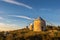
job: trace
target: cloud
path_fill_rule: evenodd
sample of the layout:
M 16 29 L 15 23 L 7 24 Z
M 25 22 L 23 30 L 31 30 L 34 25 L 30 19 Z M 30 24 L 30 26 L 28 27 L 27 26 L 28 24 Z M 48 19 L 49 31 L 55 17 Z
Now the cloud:
M 2 17 L 0 17 L 0 20 L 5 19 Z
M 56 9 L 55 11 L 54 9 L 54 13 L 60 14 L 60 9 Z
M 46 11 L 51 11 L 51 9 L 42 8 L 39 10 Z
M 15 24 L 12 24 L 0 23 L 0 31 L 9 31 L 19 29 L 21 28 Z
M 45 8 L 41 8 L 40 11 L 50 11 L 56 13 L 60 13 L 60 9 L 55 9 Z
M 12 15 L 8 15 L 11 16 L 21 18 L 22 18 L 30 20 L 34 20 L 34 19 L 26 16 L 22 16 Z
M 32 9 L 32 7 L 27 5 L 23 3 L 18 2 L 14 0 L 4 0 L 2 1 L 6 2 L 17 5 L 26 7 L 27 8 Z
M 0 11 L 0 14 L 5 13 L 2 11 Z

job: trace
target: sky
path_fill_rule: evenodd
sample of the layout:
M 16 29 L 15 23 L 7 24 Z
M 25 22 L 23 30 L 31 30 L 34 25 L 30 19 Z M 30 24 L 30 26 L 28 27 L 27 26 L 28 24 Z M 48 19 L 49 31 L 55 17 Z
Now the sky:
M 47 23 L 51 23 L 55 25 L 60 25 L 60 0 L 0 0 L 0 30 L 13 30 L 23 28 L 26 26 L 27 26 L 31 23 L 32 23 L 34 19 L 38 17 L 42 17 Z

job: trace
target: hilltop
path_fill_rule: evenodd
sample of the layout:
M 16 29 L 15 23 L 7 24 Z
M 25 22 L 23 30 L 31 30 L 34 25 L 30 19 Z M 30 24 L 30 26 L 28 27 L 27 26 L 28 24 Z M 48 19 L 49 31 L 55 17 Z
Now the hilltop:
M 60 38 L 60 26 L 56 26 L 46 25 L 46 24 L 45 20 L 40 17 L 38 17 L 38 18 L 34 20 L 33 24 L 31 24 L 28 26 L 25 27 L 27 28 L 24 28 L 16 30 L 10 31 L 6 31 L 0 32 L 0 40 L 56 40 L 54 39 L 59 40 Z

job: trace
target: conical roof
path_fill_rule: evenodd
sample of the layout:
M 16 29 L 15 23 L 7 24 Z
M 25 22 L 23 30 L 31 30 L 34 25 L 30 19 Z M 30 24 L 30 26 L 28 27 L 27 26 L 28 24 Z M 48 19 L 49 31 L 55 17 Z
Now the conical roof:
M 40 20 L 40 17 L 36 18 Z
M 40 17 L 36 18 L 39 20 L 44 20 Z
M 40 20 L 44 21 L 45 20 L 41 17 L 39 17 L 34 20 Z

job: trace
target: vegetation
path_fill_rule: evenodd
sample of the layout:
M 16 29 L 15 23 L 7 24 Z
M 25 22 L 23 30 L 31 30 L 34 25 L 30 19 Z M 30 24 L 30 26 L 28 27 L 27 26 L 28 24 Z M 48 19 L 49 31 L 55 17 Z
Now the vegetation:
M 16 30 L 7 32 L 0 32 L 0 40 L 53 40 L 57 39 L 55 40 L 60 39 L 60 27 L 59 26 L 57 27 L 49 26 L 51 27 L 47 26 L 45 31 L 36 32 L 32 31 L 30 31 L 30 30 L 25 28 L 23 29 Z

